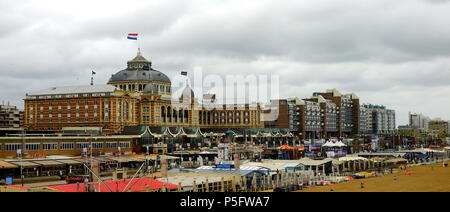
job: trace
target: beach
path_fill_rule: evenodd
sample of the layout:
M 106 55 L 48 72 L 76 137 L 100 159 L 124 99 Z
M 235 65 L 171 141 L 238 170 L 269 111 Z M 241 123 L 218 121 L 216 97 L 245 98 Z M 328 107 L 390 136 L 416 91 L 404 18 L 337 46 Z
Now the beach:
M 396 173 L 391 174 L 387 174 L 383 176 L 363 179 L 357 179 L 345 182 L 342 182 L 333 186 L 318 186 L 307 188 L 297 192 L 330 192 L 331 188 L 335 192 L 450 192 L 450 167 L 443 167 L 442 163 L 436 163 L 438 164 L 416 166 L 407 168 L 406 170 L 402 170 Z M 364 188 L 361 188 L 361 181 L 363 184 Z M 407 175 L 408 170 L 411 174 Z M 445 162 L 449 163 L 450 161 Z

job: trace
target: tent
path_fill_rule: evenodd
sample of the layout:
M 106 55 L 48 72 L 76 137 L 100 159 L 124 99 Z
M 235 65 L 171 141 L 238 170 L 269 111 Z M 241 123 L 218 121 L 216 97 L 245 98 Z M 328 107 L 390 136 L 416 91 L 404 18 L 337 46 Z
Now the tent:
M 342 147 L 346 146 L 342 141 L 330 140 L 328 141 L 324 144 L 323 143 L 322 147 Z
M 369 159 L 369 160 L 373 162 L 382 162 L 388 159 L 384 157 L 374 157 Z
M 348 146 L 341 141 L 339 141 L 335 144 L 339 147 L 343 147 Z
M 389 163 L 395 163 L 393 164 L 402 163 L 406 163 L 407 161 L 406 159 L 402 158 L 395 158 L 393 159 L 387 160 L 384 162 Z
M 420 155 L 415 155 L 416 158 L 428 158 L 429 156 L 425 154 L 418 154 Z
M 283 145 L 277 148 L 280 150 L 291 150 L 295 149 L 295 148 L 288 145 Z

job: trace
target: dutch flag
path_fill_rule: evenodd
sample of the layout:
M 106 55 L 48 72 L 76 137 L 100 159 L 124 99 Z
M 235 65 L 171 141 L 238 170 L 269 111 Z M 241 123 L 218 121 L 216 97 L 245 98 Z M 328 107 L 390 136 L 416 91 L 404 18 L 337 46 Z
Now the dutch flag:
M 137 40 L 138 33 L 132 33 L 128 34 L 128 37 L 127 38 L 131 40 Z

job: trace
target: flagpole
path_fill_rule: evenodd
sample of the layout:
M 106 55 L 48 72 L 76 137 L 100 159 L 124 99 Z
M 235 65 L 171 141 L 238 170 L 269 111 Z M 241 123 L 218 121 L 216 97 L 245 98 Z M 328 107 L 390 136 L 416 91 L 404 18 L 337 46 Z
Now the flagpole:
M 138 49 L 140 49 L 140 40 L 141 39 L 137 38 L 138 44 Z

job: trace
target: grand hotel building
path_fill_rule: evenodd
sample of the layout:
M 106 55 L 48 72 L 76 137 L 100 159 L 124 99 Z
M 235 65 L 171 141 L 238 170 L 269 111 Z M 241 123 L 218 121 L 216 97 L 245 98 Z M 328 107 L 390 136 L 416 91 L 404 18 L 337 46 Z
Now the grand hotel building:
M 213 110 L 202 106 L 189 86 L 185 87 L 178 101 L 172 101 L 172 91 L 170 79 L 163 73 L 154 69 L 151 62 L 142 56 L 140 49 L 135 58 L 127 62 L 127 68 L 112 75 L 106 85 L 98 85 L 54 87 L 38 92 L 28 93 L 25 98 L 25 108 L 24 129 L 28 131 L 47 131 L 62 132 L 64 128 L 91 127 L 97 128 L 104 134 L 112 135 L 120 133 L 127 126 L 190 127 L 215 128 L 263 128 L 264 124 L 260 117 L 262 112 L 259 104 L 249 105 L 215 105 Z

